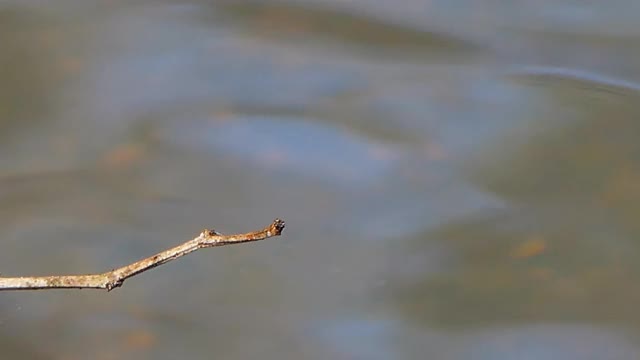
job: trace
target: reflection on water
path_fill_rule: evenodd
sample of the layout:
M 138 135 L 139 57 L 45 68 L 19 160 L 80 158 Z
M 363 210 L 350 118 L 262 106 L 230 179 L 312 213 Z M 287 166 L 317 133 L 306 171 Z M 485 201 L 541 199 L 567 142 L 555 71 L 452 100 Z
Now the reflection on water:
M 36 47 L 39 53 L 52 56 L 52 46 L 47 42 L 51 41 L 42 35 L 51 28 L 51 24 L 43 17 L 25 10 L 8 8 L 0 10 L 0 39 L 3 49 L 0 53 L 0 77 L 4 83 L 12 86 L 0 86 L 0 98 L 2 102 L 0 109 L 0 133 L 3 138 L 13 129 L 25 126 L 45 114 L 53 106 L 51 93 L 56 86 L 58 70 L 51 64 L 43 64 L 38 61 Z
M 323 126 L 301 119 L 289 119 L 282 117 L 278 119 L 263 118 L 230 119 L 213 126 L 200 126 L 196 129 L 179 129 L 190 133 L 181 136 L 180 140 L 184 146 L 200 147 L 209 152 L 221 152 L 238 155 L 235 161 L 248 161 L 251 166 L 274 170 L 280 170 L 286 173 L 298 173 L 324 181 L 328 181 L 337 185 L 368 186 L 391 174 L 395 162 L 404 155 L 401 150 L 382 143 L 376 143 L 349 133 L 349 129 L 335 128 L 327 125 Z
M 247 27 L 251 34 L 266 36 L 283 41 L 307 43 L 312 40 L 324 41 L 329 44 L 335 43 L 342 44 L 345 50 L 368 50 L 376 57 L 396 57 L 400 55 L 406 59 L 418 56 L 430 59 L 442 57 L 449 61 L 458 57 L 468 57 L 480 52 L 481 47 L 471 42 L 442 33 L 424 31 L 380 18 L 366 16 L 362 11 L 334 10 L 330 7 L 314 5 L 310 3 L 304 4 L 254 1 L 250 2 L 225 1 L 216 9 L 222 17 L 228 17 L 231 24 Z
M 538 83 L 547 87 L 560 86 L 565 83 L 568 87 L 580 88 L 587 92 L 599 92 L 612 93 L 619 96 L 626 93 L 632 96 L 640 96 L 640 84 L 636 82 L 619 79 L 595 73 L 567 68 L 562 68 L 538 66 L 520 66 L 513 70 L 511 75 L 516 79 L 530 80 L 533 83 Z
M 72 0 L 56 4 L 10 1 L 0 6 L 0 37 L 6 49 L 0 55 L 0 165 L 0 240 L 0 273 L 13 275 L 105 271 L 191 238 L 204 226 L 226 232 L 251 230 L 281 216 L 289 225 L 282 238 L 199 253 L 134 278 L 115 292 L 70 291 L 0 294 L 0 343 L 10 358 L 199 358 L 203 357 L 262 358 L 627 359 L 638 357 L 636 310 L 640 292 L 634 281 L 640 271 L 636 263 L 639 203 L 638 84 L 637 23 L 604 32 L 606 22 L 628 17 L 618 6 L 600 17 L 593 4 L 546 2 L 528 13 L 523 8 L 464 2 L 337 2 L 329 0 L 282 2 L 105 2 L 95 7 Z

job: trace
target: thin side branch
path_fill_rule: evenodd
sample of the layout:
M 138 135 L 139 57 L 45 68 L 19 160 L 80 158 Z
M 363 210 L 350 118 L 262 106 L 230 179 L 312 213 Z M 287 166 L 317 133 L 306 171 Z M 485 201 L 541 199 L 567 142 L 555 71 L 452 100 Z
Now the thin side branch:
M 122 285 L 126 279 L 193 252 L 202 248 L 257 241 L 280 235 L 285 226 L 284 220 L 276 219 L 272 224 L 262 230 L 243 234 L 223 235 L 213 230 L 205 230 L 197 237 L 182 244 L 131 264 L 100 274 L 47 276 L 37 277 L 0 277 L 0 290 L 27 290 L 63 288 L 67 289 L 72 288 L 80 289 L 85 288 L 112 290 Z

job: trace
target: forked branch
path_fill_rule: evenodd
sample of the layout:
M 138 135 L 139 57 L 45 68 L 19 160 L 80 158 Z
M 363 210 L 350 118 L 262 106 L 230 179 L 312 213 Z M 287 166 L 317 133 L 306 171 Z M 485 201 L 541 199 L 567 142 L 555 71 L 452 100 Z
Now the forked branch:
M 206 229 L 195 238 L 182 244 L 131 264 L 100 274 L 27 277 L 0 277 L 0 290 L 34 290 L 38 289 L 71 288 L 81 289 L 81 288 L 104 289 L 109 291 L 122 285 L 125 280 L 138 274 L 203 248 L 257 241 L 280 235 L 285 226 L 284 220 L 276 219 L 272 224 L 262 230 L 243 234 L 223 235 L 215 231 Z

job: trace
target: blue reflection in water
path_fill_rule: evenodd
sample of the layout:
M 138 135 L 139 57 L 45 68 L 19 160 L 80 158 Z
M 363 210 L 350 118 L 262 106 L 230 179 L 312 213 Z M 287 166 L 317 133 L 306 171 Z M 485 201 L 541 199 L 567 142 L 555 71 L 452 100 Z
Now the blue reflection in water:
M 598 360 L 605 359 L 637 359 L 638 349 L 614 332 L 587 326 L 555 325 L 539 325 L 510 329 L 497 329 L 493 331 L 487 331 L 473 336 L 470 342 L 466 346 L 467 355 L 475 359 L 499 360 L 504 359 L 519 359 L 523 360 L 554 359 Z
M 557 324 L 544 324 L 511 328 L 487 328 L 470 331 L 422 330 L 409 328 L 404 324 L 382 319 L 347 319 L 340 322 L 330 324 L 320 332 L 319 338 L 329 343 L 332 349 L 347 358 L 367 359 L 428 358 L 494 360 L 557 360 L 622 360 L 638 358 L 638 348 L 628 339 L 620 333 L 611 330 L 588 326 Z
M 320 338 L 329 342 L 332 349 L 347 358 L 352 359 L 366 359 L 373 360 L 392 359 L 396 358 L 390 346 L 390 336 L 394 329 L 388 321 L 372 320 L 363 320 L 349 319 L 337 325 L 329 326 L 322 331 Z
M 378 143 L 352 133 L 348 129 L 335 126 L 324 126 L 302 119 L 292 119 L 286 120 L 263 117 L 252 117 L 218 124 L 213 124 L 208 128 L 203 129 L 199 126 L 197 132 L 179 140 L 181 144 L 211 147 L 207 151 L 224 152 L 248 161 L 255 165 L 288 172 L 345 185 L 354 185 L 371 184 L 390 173 L 396 160 L 407 154 L 401 147 Z

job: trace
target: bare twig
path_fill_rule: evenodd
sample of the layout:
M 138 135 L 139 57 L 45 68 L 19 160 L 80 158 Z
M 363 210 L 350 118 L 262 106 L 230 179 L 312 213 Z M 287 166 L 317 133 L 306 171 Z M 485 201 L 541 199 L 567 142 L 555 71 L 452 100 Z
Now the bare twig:
M 276 219 L 272 224 L 262 230 L 243 234 L 223 235 L 213 230 L 205 230 L 195 238 L 182 244 L 131 264 L 100 274 L 78 275 L 45 276 L 39 277 L 0 277 L 0 290 L 28 290 L 62 288 L 82 288 L 105 289 L 109 291 L 122 285 L 125 280 L 138 274 L 203 248 L 263 240 L 267 238 L 280 235 L 285 226 L 284 221 Z

